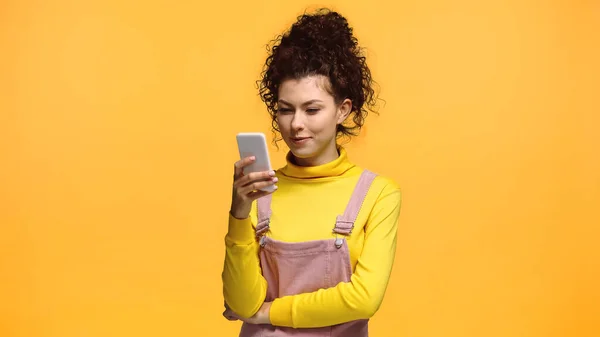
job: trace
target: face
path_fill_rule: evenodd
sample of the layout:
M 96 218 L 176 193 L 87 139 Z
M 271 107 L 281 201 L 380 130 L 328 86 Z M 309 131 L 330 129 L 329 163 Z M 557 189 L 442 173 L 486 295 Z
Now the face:
M 334 160 L 338 155 L 336 147 L 336 135 L 337 125 L 343 123 L 351 111 L 351 102 L 347 99 L 337 105 L 334 98 L 327 90 L 329 83 L 327 77 L 317 75 L 297 79 L 290 79 L 280 83 L 278 107 L 276 119 L 283 139 L 290 149 L 295 158 L 296 164 L 303 166 L 312 166 L 321 165 Z

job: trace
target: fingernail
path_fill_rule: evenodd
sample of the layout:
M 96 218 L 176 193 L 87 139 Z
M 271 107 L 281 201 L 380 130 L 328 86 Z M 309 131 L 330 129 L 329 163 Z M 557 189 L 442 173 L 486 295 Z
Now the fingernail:
M 271 176 L 275 176 L 275 174 L 276 176 L 275 171 L 270 171 L 269 174 Z
M 255 156 L 251 156 L 250 159 L 251 160 L 255 160 Z
M 276 177 L 272 179 L 273 182 L 277 182 L 278 180 L 278 178 Z

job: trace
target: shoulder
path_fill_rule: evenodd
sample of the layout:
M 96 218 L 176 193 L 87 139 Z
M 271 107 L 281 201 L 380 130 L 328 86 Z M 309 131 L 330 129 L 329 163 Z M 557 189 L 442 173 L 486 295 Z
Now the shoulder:
M 368 170 L 362 170 L 376 174 L 365 196 L 364 201 L 362 206 L 364 214 L 365 228 L 368 231 L 377 228 L 393 228 L 397 225 L 397 221 L 401 207 L 402 201 L 402 194 L 400 185 L 392 178 L 367 169 Z
M 369 172 L 375 176 L 371 185 L 374 190 L 385 191 L 400 191 L 401 187 L 397 181 L 388 176 L 382 175 L 375 171 L 367 169 L 362 169 L 363 172 Z
M 375 177 L 372 182 L 368 193 L 373 201 L 378 202 L 384 199 L 392 199 L 391 201 L 396 203 L 400 203 L 402 195 L 401 187 L 397 181 L 388 176 L 383 175 L 379 174 L 375 171 L 367 169 L 363 169 L 363 171 L 371 172 Z

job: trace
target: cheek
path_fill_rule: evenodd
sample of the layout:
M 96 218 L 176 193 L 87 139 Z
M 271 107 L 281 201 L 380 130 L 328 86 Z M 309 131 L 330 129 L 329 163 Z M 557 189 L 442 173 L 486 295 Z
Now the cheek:
M 335 133 L 337 129 L 337 120 L 335 117 L 333 118 L 329 115 L 325 116 L 320 116 L 320 118 L 315 119 L 311 124 L 311 128 L 314 133 L 317 133 L 328 137 Z
M 279 130 L 283 133 L 287 132 L 289 128 L 289 123 L 286 122 L 285 118 L 277 117 L 275 120 L 277 124 Z
M 331 112 L 327 115 L 327 118 L 324 118 L 323 124 L 325 129 L 329 130 L 333 129 L 334 130 L 336 129 L 338 120 L 338 117 L 335 111 Z

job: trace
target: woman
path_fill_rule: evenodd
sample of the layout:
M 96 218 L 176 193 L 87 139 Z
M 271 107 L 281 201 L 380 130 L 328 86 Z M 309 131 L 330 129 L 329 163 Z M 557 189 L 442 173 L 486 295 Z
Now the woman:
M 362 126 L 368 110 L 374 106 L 375 100 L 370 71 L 345 18 L 336 12 L 322 10 L 312 15 L 304 14 L 276 43 L 267 59 L 259 91 L 272 117 L 273 129 L 288 146 L 287 164 L 276 172 L 243 174 L 244 167 L 252 162 L 252 158 L 245 158 L 235 163 L 233 191 L 222 276 L 226 309 L 224 314 L 228 319 L 244 321 L 239 336 L 368 336 L 368 321 L 379 308 L 385 293 L 395 256 L 397 224 L 401 201 L 401 191 L 393 181 L 361 168 L 351 162 L 345 150 L 337 141 L 340 136 L 351 135 Z M 258 189 L 268 185 L 278 186 L 275 192 L 263 192 Z

